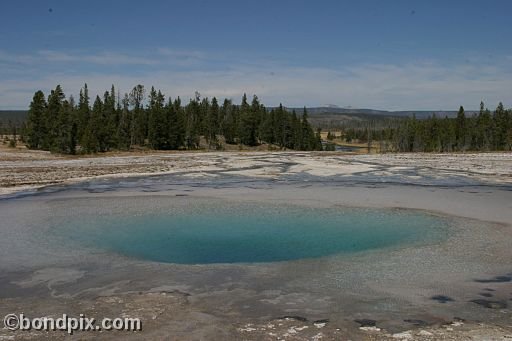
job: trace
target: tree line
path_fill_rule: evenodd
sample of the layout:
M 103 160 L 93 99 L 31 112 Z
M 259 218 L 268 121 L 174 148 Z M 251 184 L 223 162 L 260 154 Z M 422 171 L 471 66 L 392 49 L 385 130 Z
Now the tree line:
M 229 98 L 220 103 L 214 98 L 203 97 L 198 93 L 184 105 L 179 97 L 173 99 L 165 97 L 162 92 L 152 87 L 147 95 L 144 86 L 138 85 L 121 97 L 115 90 L 114 86 L 101 97 L 97 96 L 91 105 L 87 84 L 79 92 L 78 104 L 72 96 L 66 97 L 60 85 L 46 97 L 42 91 L 37 91 L 33 97 L 26 122 L 19 126 L 15 124 L 4 124 L 3 129 L 8 134 L 19 134 L 29 148 L 71 154 L 104 152 L 112 150 L 128 150 L 141 147 L 159 150 L 174 150 L 207 148 L 221 150 L 227 144 L 254 146 L 267 143 L 270 148 L 301 150 L 334 150 L 334 144 L 327 142 L 323 147 L 319 129 L 315 131 L 309 121 L 306 107 L 300 115 L 283 107 L 266 108 L 255 95 L 250 103 L 244 93 L 240 104 L 234 104 Z M 386 118 L 358 120 L 342 128 L 342 138 L 347 142 L 358 142 L 368 144 L 368 148 L 378 142 L 381 152 L 449 152 L 472 151 L 512 151 L 512 109 L 506 110 L 501 102 L 492 113 L 482 102 L 478 113 L 467 115 L 461 106 L 456 118 L 432 116 L 426 119 L 408 118 Z M 326 137 L 329 142 L 336 137 L 330 131 Z
M 268 110 L 254 94 L 250 104 L 245 93 L 240 104 L 233 104 L 230 99 L 225 99 L 220 104 L 214 96 L 211 100 L 198 94 L 183 106 L 180 97 L 166 98 L 162 92 L 152 87 L 147 96 L 143 85 L 138 85 L 122 97 L 115 90 L 114 86 L 101 97 L 97 96 L 91 105 L 87 84 L 80 91 L 77 104 L 72 95 L 67 99 L 60 84 L 46 97 L 42 91 L 38 91 L 34 94 L 23 131 L 23 138 L 29 148 L 71 154 L 104 152 L 112 150 L 128 150 L 138 146 L 159 150 L 199 149 L 203 137 L 209 149 L 223 149 L 223 143 L 256 146 L 264 143 L 281 148 L 297 150 L 323 150 L 319 130 L 315 132 L 309 121 L 306 107 L 300 116 L 295 111 L 289 112 L 282 106 Z
M 346 142 L 357 141 L 361 143 L 379 142 L 381 152 L 391 151 L 396 152 L 453 152 L 476 151 L 512 151 L 512 109 L 506 110 L 501 102 L 492 113 L 481 101 L 479 112 L 471 115 L 466 115 L 464 108 L 461 106 L 455 118 L 443 117 L 438 117 L 434 114 L 427 119 L 418 119 L 414 116 L 409 118 L 371 120 L 362 123 L 357 127 L 352 127 L 342 130 L 342 135 Z M 328 132 L 328 139 L 335 139 L 334 133 Z

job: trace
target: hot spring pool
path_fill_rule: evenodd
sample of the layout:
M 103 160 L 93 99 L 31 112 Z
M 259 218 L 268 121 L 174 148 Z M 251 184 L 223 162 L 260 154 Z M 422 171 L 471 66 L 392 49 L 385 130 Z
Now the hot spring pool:
M 242 263 L 273 262 L 322 257 L 337 254 L 345 254 L 385 248 L 400 247 L 418 243 L 433 242 L 446 238 L 448 222 L 443 218 L 417 211 L 372 209 L 303 207 L 290 205 L 270 205 L 258 203 L 240 203 L 199 199 L 174 201 L 157 209 L 123 209 L 122 205 L 113 209 L 105 209 L 97 214 L 83 218 L 61 221 L 50 229 L 50 233 L 65 239 L 66 243 L 75 243 L 79 246 L 109 251 L 138 259 L 183 264 Z

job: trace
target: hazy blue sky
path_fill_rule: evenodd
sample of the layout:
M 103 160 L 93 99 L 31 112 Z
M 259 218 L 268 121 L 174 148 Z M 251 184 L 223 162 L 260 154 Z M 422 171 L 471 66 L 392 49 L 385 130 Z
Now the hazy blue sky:
M 360 1 L 144 1 L 18 1 L 2 1 L 0 9 L 0 109 L 25 109 L 38 88 L 46 92 L 57 84 L 62 84 L 66 94 L 76 94 L 85 81 L 93 94 L 109 89 L 113 82 L 124 93 L 138 83 L 159 88 L 167 95 L 180 96 L 187 101 L 197 89 L 203 96 L 231 97 L 238 101 L 242 93 L 257 94 L 266 105 L 310 106 L 333 105 L 397 110 L 404 109 L 456 110 L 461 104 L 468 108 L 477 108 L 481 98 L 493 109 L 499 100 L 512 107 L 512 1 L 431 1 Z

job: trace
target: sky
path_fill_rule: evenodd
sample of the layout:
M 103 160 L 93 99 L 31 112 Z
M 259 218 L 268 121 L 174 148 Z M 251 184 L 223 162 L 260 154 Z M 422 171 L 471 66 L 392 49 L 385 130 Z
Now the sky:
M 307 1 L 303 0 L 211 1 L 188 0 L 180 1 L 45 1 L 29 1 L 19 0 L 0 3 L 0 109 L 27 109 L 35 91 L 43 90 L 46 94 L 59 83 L 67 94 L 76 96 L 86 82 L 92 95 L 101 94 L 113 84 L 123 94 L 137 84 L 158 88 L 166 95 L 187 101 L 197 90 L 204 97 L 231 98 L 238 103 L 242 94 L 257 95 L 266 106 L 284 105 L 290 107 L 335 105 L 345 107 L 391 110 L 457 110 L 461 104 L 467 109 L 476 109 L 482 99 L 492 110 L 500 100 L 508 107 L 512 107 L 512 0 L 465 1 L 409 0 Z

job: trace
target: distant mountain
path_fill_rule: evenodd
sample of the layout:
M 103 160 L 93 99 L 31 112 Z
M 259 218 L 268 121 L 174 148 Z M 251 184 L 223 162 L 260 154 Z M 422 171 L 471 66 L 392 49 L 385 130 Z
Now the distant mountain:
M 359 109 L 353 108 L 343 108 L 332 105 L 327 105 L 329 106 L 307 108 L 309 115 L 335 115 L 356 116 L 360 116 L 364 118 L 368 118 L 372 116 L 385 117 L 411 117 L 414 115 L 419 119 L 428 118 L 434 114 L 438 117 L 444 118 L 445 116 L 452 117 L 456 117 L 458 111 L 416 111 L 412 110 L 406 111 L 390 111 L 374 109 L 367 109 L 363 108 Z M 298 114 L 302 112 L 303 108 L 286 108 L 289 110 L 296 110 Z M 465 114 L 471 114 L 474 113 L 470 111 Z
M 343 127 L 359 127 L 367 125 L 369 121 L 379 121 L 391 119 L 400 119 L 414 116 L 419 120 L 428 118 L 435 114 L 439 118 L 447 117 L 452 118 L 456 117 L 458 111 L 391 111 L 371 109 L 341 108 L 330 105 L 328 106 L 307 108 L 309 116 L 309 120 L 315 127 L 319 127 L 323 129 L 327 129 Z M 288 110 L 294 110 L 300 115 L 304 108 L 285 108 Z M 466 111 L 466 115 L 470 116 L 476 113 L 476 111 Z
M 327 118 L 335 118 L 339 120 L 348 119 L 361 119 L 403 117 L 411 117 L 414 115 L 419 119 L 427 118 L 435 114 L 438 118 L 451 117 L 456 117 L 458 111 L 391 111 L 372 109 L 343 108 L 330 104 L 322 107 L 308 107 L 307 109 L 309 116 L 315 116 L 316 119 Z M 10 120 L 17 121 L 23 120 L 27 117 L 28 110 L 0 110 L 0 121 L 6 121 Z M 295 109 L 298 114 L 302 113 L 303 108 L 285 108 L 290 111 Z M 466 111 L 466 115 L 471 115 L 477 111 Z
M 10 121 L 8 120 L 15 121 L 21 121 L 25 119 L 29 111 L 25 110 L 0 110 L 0 121 Z

